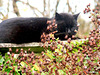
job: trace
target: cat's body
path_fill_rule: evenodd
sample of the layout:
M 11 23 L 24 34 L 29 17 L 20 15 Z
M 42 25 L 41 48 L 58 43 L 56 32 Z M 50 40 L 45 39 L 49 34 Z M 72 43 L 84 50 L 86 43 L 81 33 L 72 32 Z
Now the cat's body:
M 0 43 L 14 43 L 18 44 L 23 43 L 35 42 L 39 42 L 40 41 L 40 37 L 43 32 L 45 32 L 45 31 L 47 27 L 48 26 L 47 21 L 53 19 L 51 18 L 47 18 L 41 17 L 43 18 L 15 18 L 4 20 L 4 21 L 0 23 Z M 77 25 L 77 20 L 78 14 L 73 17 L 73 15 L 66 14 L 64 13 L 60 14 L 56 13 L 55 20 L 56 18 L 56 23 L 58 24 L 57 31 L 58 29 L 58 33 L 57 34 L 65 32 L 62 37 L 62 35 L 56 35 L 55 33 L 55 37 L 60 37 L 62 40 L 64 37 L 65 33 L 69 35 L 69 34 L 74 35 L 77 33 L 73 32 L 76 28 L 76 30 L 78 29 L 76 25 Z M 76 16 L 76 19 L 73 18 Z

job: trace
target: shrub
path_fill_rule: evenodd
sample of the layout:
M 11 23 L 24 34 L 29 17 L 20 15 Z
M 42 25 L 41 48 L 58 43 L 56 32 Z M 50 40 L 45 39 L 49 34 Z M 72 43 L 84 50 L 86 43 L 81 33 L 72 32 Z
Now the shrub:
M 41 35 L 41 40 L 44 44 L 43 46 L 45 50 L 45 52 L 41 52 L 41 55 L 39 56 L 34 54 L 34 52 L 25 51 L 22 49 L 21 49 L 19 54 L 18 57 L 14 57 L 14 55 L 16 54 L 12 53 L 11 47 L 8 54 L 5 54 L 5 58 L 3 58 L 0 54 L 0 74 L 3 75 L 8 75 L 6 74 L 13 75 L 11 74 L 16 75 L 54 75 L 52 74 L 57 75 L 81 75 L 85 74 L 85 75 L 89 74 L 89 75 L 93 74 L 98 75 L 100 74 L 100 58 L 99 54 L 100 46 L 100 28 L 99 30 L 100 24 L 100 11 L 96 11 L 98 10 L 96 8 L 91 15 L 92 22 L 93 22 L 96 27 L 90 33 L 88 39 L 87 37 L 83 37 L 86 39 L 82 41 L 76 41 L 78 40 L 72 41 L 71 38 L 68 38 L 67 42 L 63 42 L 58 39 L 55 39 L 54 36 L 55 31 L 52 32 L 52 28 L 57 27 L 57 26 L 55 23 L 54 25 L 55 19 L 52 24 L 52 22 L 48 21 L 48 24 L 49 22 L 51 26 L 47 27 L 48 31 L 50 28 L 50 33 L 48 34 L 43 33 L 43 35 Z M 90 13 L 92 12 L 89 6 L 90 6 L 90 3 L 84 11 L 84 13 Z M 18 50 L 18 48 L 16 51 L 17 54 Z M 67 39 L 67 36 L 64 37 Z M 75 36 L 71 37 L 74 38 L 74 37 Z M 49 47 L 50 45 L 50 49 Z

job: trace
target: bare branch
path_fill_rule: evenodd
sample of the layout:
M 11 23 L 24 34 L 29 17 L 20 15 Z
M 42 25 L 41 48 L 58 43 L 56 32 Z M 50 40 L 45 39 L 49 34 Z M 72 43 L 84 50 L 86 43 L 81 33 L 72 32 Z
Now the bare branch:
M 0 7 L 3 5 L 2 0 L 0 0 Z
M 60 0 L 57 0 L 56 6 L 55 9 L 56 7 L 55 11 L 56 13 Z
M 17 0 L 13 0 L 13 7 L 14 11 L 17 16 L 20 16 L 19 10 L 16 3 Z
M 4 15 L 1 11 L 0 13 L 4 18 Z
M 43 16 L 45 16 L 46 6 L 46 0 L 43 0 L 44 8 L 43 13 L 44 11 Z
M 50 0 L 48 0 L 48 15 L 46 16 L 50 17 Z
M 72 12 L 72 9 L 69 3 L 69 0 L 67 0 L 67 3 L 66 3 L 68 6 L 68 12 Z
M 28 5 L 31 9 L 35 9 L 36 10 L 43 15 L 43 12 L 42 12 L 37 8 L 33 6 L 30 5 L 28 1 L 27 2 L 26 4 L 25 2 L 18 0 L 24 4 Z
M 98 0 L 94 0 L 96 4 L 95 8 L 99 8 L 97 9 L 100 10 L 100 0 L 96 1 Z
M 57 0 L 54 12 L 53 16 L 57 11 L 57 10 L 60 0 Z
M 9 0 L 8 0 L 7 7 L 7 12 L 6 17 L 1 11 L 0 14 L 2 14 L 3 18 L 0 20 L 3 20 L 8 19 L 9 7 Z
M 37 13 L 34 11 L 34 14 L 38 17 L 39 17 Z

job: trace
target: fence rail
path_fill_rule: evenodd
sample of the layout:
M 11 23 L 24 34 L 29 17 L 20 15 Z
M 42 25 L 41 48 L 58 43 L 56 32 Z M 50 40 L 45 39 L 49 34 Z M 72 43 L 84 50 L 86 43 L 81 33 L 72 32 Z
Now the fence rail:
M 31 47 L 42 46 L 44 44 L 40 42 L 33 42 L 31 43 L 19 44 L 6 43 L 0 43 L 0 48 L 9 47 Z M 78 41 L 84 41 L 84 39 L 78 39 Z M 62 41 L 64 43 L 68 41 Z M 74 41 L 76 40 L 71 40 Z

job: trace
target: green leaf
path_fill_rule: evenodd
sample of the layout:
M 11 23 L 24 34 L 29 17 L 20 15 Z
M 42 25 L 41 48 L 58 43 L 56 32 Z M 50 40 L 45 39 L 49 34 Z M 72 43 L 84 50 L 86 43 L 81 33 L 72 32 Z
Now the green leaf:
M 82 50 L 84 49 L 81 47 L 77 47 Z
M 40 71 L 40 67 L 35 63 L 33 66 L 34 67 L 30 70 L 35 71 Z
M 75 75 L 79 75 L 77 74 L 72 74 Z
M 10 68 L 6 68 L 8 69 L 4 69 L 6 70 L 4 71 L 9 73 L 11 71 L 9 70 L 13 70 Z
M 7 53 L 5 53 L 5 60 L 10 59 Z
M 45 53 L 50 59 L 54 59 L 53 53 L 51 51 L 47 50 L 47 53 Z
M 3 63 L 4 59 L 0 54 L 0 65 Z
M 66 75 L 66 73 L 62 70 L 58 70 L 59 74 L 60 75 Z
M 51 43 L 53 40 L 50 40 Z
M 22 68 L 23 67 L 28 65 L 26 63 L 22 61 L 21 64 Z
M 100 45 L 97 46 L 100 47 Z
M 21 75 L 19 73 L 19 69 L 18 71 L 17 66 L 15 66 L 15 71 L 17 75 Z
M 88 56 L 88 54 L 85 59 L 88 59 L 86 60 L 90 59 Z
M 98 50 L 93 50 L 93 52 L 97 51 Z
M 97 61 L 99 60 L 94 60 L 95 63 L 99 62 Z
M 21 74 L 24 75 L 26 75 L 26 73 Z
M 75 51 L 72 51 L 72 53 L 75 53 Z
M 75 48 L 73 48 L 74 53 L 75 52 L 77 52 L 79 51 Z
M 60 63 L 63 59 L 61 56 L 57 56 L 56 59 L 56 61 Z
M 80 59 L 79 56 L 77 62 L 80 62 Z
M 75 43 L 78 45 L 80 45 L 84 42 L 80 41 L 75 40 Z
M 58 41 L 60 39 L 58 38 L 55 40 Z
M 57 45 L 58 49 L 62 49 L 62 45 L 59 44 Z
M 42 75 L 46 75 L 43 71 L 41 74 Z
M 4 71 L 8 73 L 9 75 L 9 72 L 14 68 L 12 67 L 7 67 L 9 68 L 4 68 Z M 15 73 L 14 71 L 13 75 L 20 75 L 17 69 L 17 65 L 15 68 Z

